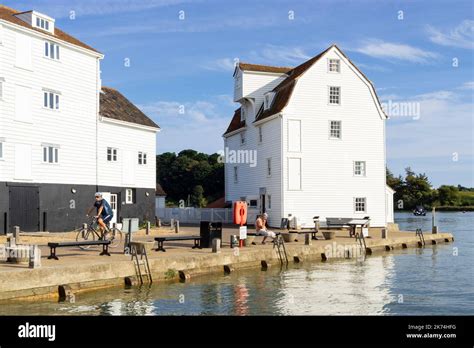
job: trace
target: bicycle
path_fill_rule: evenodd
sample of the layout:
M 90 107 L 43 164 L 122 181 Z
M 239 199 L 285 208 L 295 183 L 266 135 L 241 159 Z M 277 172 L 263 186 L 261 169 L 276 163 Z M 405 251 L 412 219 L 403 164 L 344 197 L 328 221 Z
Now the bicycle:
M 90 221 L 87 225 L 87 230 L 83 231 L 82 227 L 79 231 L 76 236 L 76 241 L 86 241 L 105 240 L 111 240 L 109 247 L 114 248 L 120 245 L 123 237 L 123 234 L 121 230 L 115 227 L 110 228 L 107 223 L 105 233 L 101 233 L 98 227 L 97 218 L 93 216 Z M 87 246 L 78 246 L 83 250 L 89 249 L 91 247 L 86 245 Z

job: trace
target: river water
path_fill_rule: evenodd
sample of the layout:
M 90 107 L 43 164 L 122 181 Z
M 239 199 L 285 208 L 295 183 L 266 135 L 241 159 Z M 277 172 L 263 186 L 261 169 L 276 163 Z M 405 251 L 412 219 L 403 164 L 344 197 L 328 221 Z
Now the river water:
M 108 289 L 78 296 L 74 303 L 59 303 L 48 301 L 38 303 L 22 302 L 0 305 L 0 315 L 375 315 L 474 315 L 474 212 L 439 212 L 437 216 L 437 224 L 441 231 L 448 231 L 453 233 L 456 242 L 426 247 L 422 249 L 406 249 L 368 257 L 364 260 L 349 260 L 295 264 L 284 270 L 274 267 L 265 272 L 256 269 L 241 271 L 228 276 L 216 275 L 197 278 L 188 283 L 160 283 L 140 288 L 120 289 Z M 431 216 L 416 217 L 409 213 L 397 213 L 394 217 L 402 230 L 431 229 Z

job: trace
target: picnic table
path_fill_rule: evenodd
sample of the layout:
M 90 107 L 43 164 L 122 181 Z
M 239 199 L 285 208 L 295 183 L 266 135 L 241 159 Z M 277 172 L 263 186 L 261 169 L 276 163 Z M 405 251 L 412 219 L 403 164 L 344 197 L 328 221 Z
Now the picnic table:
M 363 228 L 369 224 L 370 220 L 369 218 L 356 218 L 348 221 L 346 223 L 350 228 L 350 237 L 352 237 L 356 235 L 356 231 L 358 226 L 360 226 L 360 230 L 362 235 L 363 235 Z

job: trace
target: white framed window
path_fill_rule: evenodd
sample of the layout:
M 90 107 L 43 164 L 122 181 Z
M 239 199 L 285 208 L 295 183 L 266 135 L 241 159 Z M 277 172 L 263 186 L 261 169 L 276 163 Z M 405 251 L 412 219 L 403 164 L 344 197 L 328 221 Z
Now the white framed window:
M 126 189 L 126 196 L 125 203 L 128 204 L 133 204 L 134 200 L 134 194 L 133 189 Z
M 329 123 L 329 138 L 334 139 L 341 139 L 342 131 L 342 125 L 341 121 L 339 121 L 331 120 Z
M 354 210 L 356 213 L 359 212 L 366 212 L 366 198 L 364 197 L 358 197 L 354 198 Z
M 340 105 L 341 103 L 341 88 L 337 86 L 329 86 L 329 104 L 332 105 Z
M 234 183 L 238 183 L 238 167 L 236 166 L 234 166 L 233 169 Z
M 271 177 L 272 173 L 272 168 L 271 164 L 272 164 L 271 158 L 267 158 L 267 177 Z
M 50 25 L 49 21 L 39 17 L 36 17 L 36 27 L 49 31 L 50 29 Z
M 55 164 L 59 163 L 59 146 L 53 145 L 42 145 L 42 159 L 43 163 L 50 164 Z
M 244 145 L 246 141 L 246 136 L 245 131 L 241 131 L 243 132 L 240 132 L 240 145 Z
M 259 127 L 258 128 L 258 142 L 261 143 L 263 142 L 263 133 L 262 126 L 261 126 Z
M 49 91 L 43 90 L 43 107 L 48 109 L 55 110 L 59 110 L 60 106 L 60 94 L 56 92 Z
M 336 73 L 340 73 L 340 60 L 338 59 L 328 59 L 328 71 L 331 72 Z
M 147 154 L 143 152 L 139 152 L 138 155 L 138 164 L 141 165 L 146 165 L 147 163 Z
M 354 161 L 354 176 L 366 176 L 366 162 L 364 161 Z
M 267 209 L 272 209 L 272 198 L 271 200 L 272 196 L 271 195 L 267 195 Z
M 48 41 L 45 41 L 44 44 L 44 57 L 56 60 L 60 60 L 60 49 L 59 45 Z
M 107 161 L 112 162 L 116 162 L 117 160 L 117 156 L 118 150 L 115 148 L 108 147 L 107 150 Z

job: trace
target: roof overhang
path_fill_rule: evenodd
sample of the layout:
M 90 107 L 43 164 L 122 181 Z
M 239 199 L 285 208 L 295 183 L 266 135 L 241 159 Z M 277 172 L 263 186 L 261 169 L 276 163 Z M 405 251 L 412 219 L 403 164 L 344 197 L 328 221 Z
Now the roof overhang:
M 24 27 L 6 20 L 4 19 L 0 19 L 0 24 L 5 27 L 15 30 L 19 31 L 26 34 L 33 34 L 42 39 L 59 43 L 63 46 L 67 47 L 74 50 L 93 56 L 98 59 L 102 59 L 106 56 L 99 52 L 82 47 L 68 42 L 58 38 L 54 35 L 50 33 L 46 32 L 43 33 L 42 31 L 33 29 L 33 28 Z
M 242 127 L 233 131 L 222 135 L 225 138 L 227 138 L 237 134 L 246 130 L 247 128 L 247 126 L 243 126 L 245 127 Z
M 114 119 L 100 115 L 99 114 L 99 119 L 101 122 L 114 124 L 129 127 L 135 128 L 147 131 L 155 132 L 156 133 L 162 130 L 161 129 L 161 128 L 147 126 L 136 123 L 128 122 Z
M 258 126 L 262 124 L 277 118 L 280 117 L 282 117 L 282 113 L 280 112 L 264 118 L 260 120 L 256 120 L 252 122 L 255 126 Z

